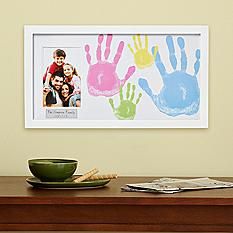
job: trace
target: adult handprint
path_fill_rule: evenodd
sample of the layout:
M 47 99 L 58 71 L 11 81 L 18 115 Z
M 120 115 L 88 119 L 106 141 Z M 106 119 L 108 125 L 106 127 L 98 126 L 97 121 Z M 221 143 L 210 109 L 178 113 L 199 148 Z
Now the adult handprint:
M 139 69 L 143 69 L 152 65 L 154 61 L 154 57 L 149 53 L 148 48 L 148 37 L 149 36 L 145 35 L 145 48 L 142 47 L 142 43 L 141 40 L 140 35 L 135 36 L 135 35 L 133 36 L 134 46 L 136 51 L 133 50 L 130 44 L 128 44 L 128 46 L 130 50 L 134 56 L 134 60 L 136 65 Z M 155 54 L 156 56 L 156 51 Z
M 170 116 L 175 116 L 183 114 L 188 115 L 192 115 L 198 112 L 199 108 L 200 100 L 200 91 L 197 80 L 197 76 L 200 66 L 200 51 L 198 48 L 195 53 L 196 57 L 196 61 L 194 65 L 194 73 L 193 75 L 186 73 L 187 65 L 187 58 L 185 50 L 185 42 L 182 37 L 178 37 L 177 41 L 179 47 L 181 51 L 181 70 L 177 70 L 177 59 L 175 53 L 174 45 L 172 36 L 167 36 L 166 39 L 167 45 L 169 52 L 169 59 L 174 71 L 170 73 L 167 72 L 158 52 L 156 56 L 155 63 L 159 71 L 163 81 L 163 87 L 158 95 L 152 93 L 152 91 L 148 84 L 146 80 L 142 78 L 139 79 L 139 85 L 151 98 L 153 102 L 157 107 L 160 111 Z M 154 53 L 154 48 L 152 48 L 152 53 Z
M 89 65 L 89 69 L 87 77 L 87 83 L 89 94 L 95 96 L 112 96 L 119 92 L 121 86 L 124 86 L 125 82 L 130 78 L 135 71 L 135 66 L 129 67 L 127 72 L 123 80 L 120 80 L 116 72 L 116 68 L 123 51 L 124 46 L 124 42 L 122 41 L 119 43 L 116 55 L 115 56 L 113 62 L 108 62 L 107 60 L 109 56 L 112 38 L 112 35 L 108 35 L 106 41 L 106 48 L 104 54 L 105 60 L 102 60 L 102 54 L 101 45 L 103 41 L 104 36 L 99 34 L 98 39 L 98 46 L 96 52 L 97 63 L 91 65 L 90 46 L 88 45 L 85 46 L 86 56 L 87 61 Z
M 131 84 L 129 82 L 127 85 L 126 99 L 123 98 L 123 94 L 122 87 L 120 89 L 120 104 L 116 109 L 114 106 L 113 99 L 111 99 L 110 97 L 109 102 L 116 117 L 121 120 L 133 120 L 136 114 L 136 106 L 139 102 L 142 95 L 141 93 L 139 94 L 137 99 L 135 103 L 133 103 L 133 98 L 134 100 L 136 86 L 134 85 L 133 84 L 132 89 L 131 98 L 130 95 Z M 129 100 L 129 96 L 130 98 Z

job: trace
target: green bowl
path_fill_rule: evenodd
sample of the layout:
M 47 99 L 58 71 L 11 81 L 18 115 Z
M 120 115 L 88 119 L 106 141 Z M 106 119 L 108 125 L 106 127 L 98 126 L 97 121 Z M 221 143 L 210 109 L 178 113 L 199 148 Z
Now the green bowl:
M 77 168 L 78 162 L 77 160 L 65 159 L 30 159 L 32 160 L 28 160 L 28 162 L 29 168 L 32 174 L 43 182 L 58 182 L 63 181 L 68 178 L 72 176 Z

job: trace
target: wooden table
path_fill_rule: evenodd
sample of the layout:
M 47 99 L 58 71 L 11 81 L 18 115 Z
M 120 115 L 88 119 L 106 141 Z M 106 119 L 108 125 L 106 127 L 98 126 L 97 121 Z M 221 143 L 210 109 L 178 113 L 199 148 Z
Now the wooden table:
M 0 230 L 5 231 L 9 230 L 14 231 L 22 230 L 27 231 L 44 231 L 51 230 L 68 231 L 72 230 L 83 231 L 140 231 L 175 232 L 179 231 L 214 232 L 220 231 L 225 232 L 233 232 L 233 188 L 225 189 L 194 191 L 172 194 L 159 194 L 128 192 L 121 192 L 120 187 L 127 183 L 145 182 L 150 181 L 156 177 L 121 177 L 116 180 L 111 181 L 105 188 L 88 190 L 56 190 L 36 189 L 29 186 L 25 181 L 26 177 L 0 177 Z M 219 180 L 233 181 L 233 178 L 222 178 Z

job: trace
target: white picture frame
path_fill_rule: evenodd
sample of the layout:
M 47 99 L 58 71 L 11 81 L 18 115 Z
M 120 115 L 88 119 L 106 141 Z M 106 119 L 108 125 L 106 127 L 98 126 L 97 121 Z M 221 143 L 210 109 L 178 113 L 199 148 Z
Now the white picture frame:
M 123 25 L 109 26 L 82 26 L 24 25 L 24 80 L 25 128 L 208 128 L 208 26 L 189 25 L 183 26 L 151 26 L 147 25 L 141 26 Z M 64 51 L 68 51 L 69 59 L 80 66 L 81 74 L 81 107 L 59 107 L 47 105 L 43 106 L 43 84 L 41 75 L 52 61 L 52 51 L 56 48 L 65 48 Z M 115 71 L 118 76 L 114 78 L 114 89 L 103 81 L 103 74 L 99 75 L 93 72 L 93 65 L 99 62 L 112 64 L 115 60 L 121 68 Z M 130 106 L 122 100 L 129 100 L 133 99 Z M 195 81 L 183 82 L 185 77 Z M 154 56 L 153 64 L 146 62 L 150 60 Z M 95 83 L 90 81 L 92 77 L 96 78 Z M 96 85 L 100 85 L 100 89 L 92 88 Z M 116 83 L 125 83 L 125 86 L 119 84 L 116 88 Z M 127 81 L 121 82 L 125 76 Z M 147 54 L 142 54 L 141 48 Z M 74 54 L 79 54 L 77 60 Z M 155 47 L 152 53 L 151 47 Z M 98 72 L 102 69 L 98 66 Z M 107 87 L 107 91 L 101 91 Z M 135 84 L 135 91 L 132 90 Z M 129 67 L 134 67 L 130 71 Z M 122 95 L 120 92 L 122 86 Z M 174 80 L 178 80 L 177 84 Z

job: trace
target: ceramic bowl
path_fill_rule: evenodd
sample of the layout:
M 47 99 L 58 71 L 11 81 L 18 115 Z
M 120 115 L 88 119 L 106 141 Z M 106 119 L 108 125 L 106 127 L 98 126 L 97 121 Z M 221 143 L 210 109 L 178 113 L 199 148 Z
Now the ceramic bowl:
M 73 175 L 77 168 L 78 162 L 77 160 L 67 159 L 30 159 L 32 160 L 28 160 L 28 162 L 29 168 L 32 174 L 39 179 L 44 182 L 58 182 L 63 181 Z

